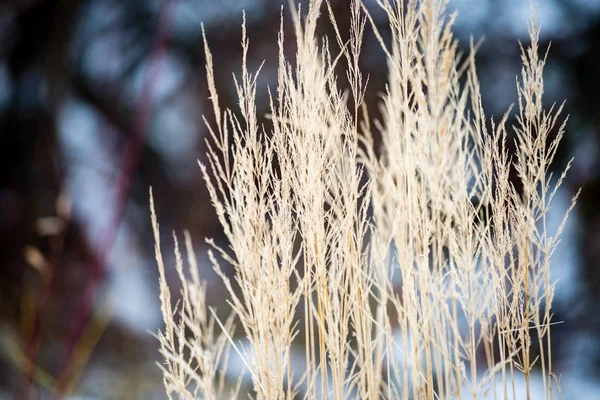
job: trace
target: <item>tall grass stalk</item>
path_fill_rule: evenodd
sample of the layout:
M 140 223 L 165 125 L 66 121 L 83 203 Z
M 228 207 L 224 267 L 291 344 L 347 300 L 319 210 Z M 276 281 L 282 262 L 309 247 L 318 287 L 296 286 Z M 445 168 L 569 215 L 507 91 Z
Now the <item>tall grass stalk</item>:
M 186 398 L 226 398 L 224 381 L 231 348 L 246 367 L 253 386 L 252 395 L 256 399 L 329 398 L 442 399 L 531 398 L 531 376 L 542 375 L 545 399 L 554 399 L 551 333 L 554 283 L 550 280 L 550 262 L 574 199 L 557 231 L 549 232 L 546 215 L 571 163 L 557 179 L 548 171 L 564 133 L 566 119 L 561 123 L 562 106 L 543 109 L 545 57 L 539 56 L 537 8 L 532 6 L 528 47 L 521 47 L 523 68 L 517 82 L 516 126 L 507 128 L 510 109 L 497 124 L 484 115 L 475 65 L 476 44 L 472 43 L 469 55 L 461 56 L 451 30 L 457 14 L 448 14 L 446 0 L 376 0 L 388 18 L 391 41 L 385 40 L 360 0 L 350 0 L 350 39 L 341 34 L 332 7 L 321 0 L 311 0 L 305 13 L 290 3 L 297 52 L 292 63 L 284 53 L 283 12 L 279 36 L 278 87 L 265 89 L 270 98 L 269 129 L 258 123 L 256 98 L 258 72 L 248 71 L 249 40 L 242 24 L 242 74 L 234 79 L 240 109 L 224 109 L 220 106 L 209 47 L 205 38 L 206 76 L 214 112 L 208 125 L 208 163 L 199 165 L 227 241 L 225 248 L 208 239 L 210 260 L 225 284 L 233 314 L 215 333 L 215 319 L 206 312 L 205 286 L 198 277 L 196 262 L 188 235 L 185 242 L 190 269 L 186 275 L 175 236 L 176 269 L 183 287 L 181 304 L 173 310 L 160 249 L 158 224 L 152 211 L 160 276 L 162 309 L 166 327 L 158 336 L 164 358 L 162 369 L 168 394 Z M 381 119 L 371 120 L 364 98 L 369 83 L 359 67 L 365 27 L 370 26 L 388 59 L 389 79 L 379 103 Z M 317 18 L 326 9 L 335 34 L 333 38 L 317 37 Z M 238 320 L 248 345 L 235 345 L 233 320 Z M 349 90 L 345 91 L 336 72 L 344 64 Z M 234 268 L 233 280 L 219 267 L 222 260 Z M 509 154 L 507 141 L 514 137 L 517 149 Z M 301 348 L 302 368 L 292 360 Z M 525 379 L 524 393 L 518 393 L 516 382 Z M 518 185 L 508 179 L 514 169 L 518 175 Z M 381 137 L 382 148 L 375 148 L 375 136 Z M 230 396 L 237 397 L 239 381 Z

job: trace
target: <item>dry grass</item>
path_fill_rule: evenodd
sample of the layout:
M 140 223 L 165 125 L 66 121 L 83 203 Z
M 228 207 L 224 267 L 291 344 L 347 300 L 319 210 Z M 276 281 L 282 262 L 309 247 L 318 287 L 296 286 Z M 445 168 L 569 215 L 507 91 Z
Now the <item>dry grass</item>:
M 558 398 L 552 364 L 551 338 L 553 286 L 548 269 L 564 224 L 555 232 L 547 231 L 546 215 L 565 173 L 557 179 L 548 172 L 565 128 L 559 121 L 562 108 L 542 109 L 544 59 L 539 57 L 537 14 L 532 6 L 529 47 L 522 49 L 523 70 L 517 80 L 518 98 L 515 154 L 508 154 L 506 116 L 499 124 L 488 123 L 482 107 L 474 60 L 475 44 L 466 58 L 459 57 L 445 0 L 377 0 L 389 19 L 392 44 L 386 44 L 359 0 L 352 0 L 350 40 L 343 40 L 330 7 L 321 0 L 312 0 L 305 14 L 291 6 L 297 50 L 294 65 L 284 55 L 283 21 L 279 36 L 278 88 L 269 89 L 271 126 L 268 131 L 258 124 L 255 101 L 258 72 L 252 74 L 245 65 L 250 45 L 244 28 L 242 33 L 243 75 L 235 81 L 240 110 L 221 109 L 213 75 L 213 60 L 205 40 L 207 76 L 214 114 L 209 124 L 208 165 L 200 165 L 216 212 L 228 241 L 228 248 L 214 247 L 209 257 L 226 286 L 234 315 L 215 332 L 215 319 L 207 314 L 204 285 L 199 281 L 189 237 L 185 237 L 190 276 L 186 276 L 176 241 L 177 268 L 183 287 L 181 305 L 173 310 L 165 278 L 156 218 L 153 214 L 165 330 L 158 335 L 165 361 L 162 365 L 167 392 L 180 398 L 236 398 L 238 390 L 225 394 L 224 375 L 231 348 L 245 364 L 257 399 L 325 398 L 414 399 L 530 398 L 532 375 L 542 375 L 545 399 Z M 365 26 L 371 25 L 389 61 L 389 81 L 380 103 L 382 120 L 370 120 L 363 98 L 368 83 L 358 67 Z M 328 11 L 340 53 L 332 54 L 330 41 L 315 34 L 318 13 Z M 350 91 L 342 91 L 333 67 L 345 62 Z M 234 317 L 243 329 L 247 344 L 243 347 L 230 338 Z M 219 258 L 234 266 L 233 282 L 221 271 Z M 292 353 L 302 346 L 303 369 L 292 363 Z M 508 179 L 510 170 L 516 170 L 523 190 L 517 190 Z M 382 136 L 382 149 L 374 149 L 374 135 Z M 516 382 L 524 379 L 525 387 L 518 394 Z

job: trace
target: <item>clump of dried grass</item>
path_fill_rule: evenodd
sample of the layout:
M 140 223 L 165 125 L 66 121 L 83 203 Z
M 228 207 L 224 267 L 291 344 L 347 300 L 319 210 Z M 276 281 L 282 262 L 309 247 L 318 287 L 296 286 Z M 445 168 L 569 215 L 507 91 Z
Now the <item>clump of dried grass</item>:
M 445 0 L 377 0 L 388 17 L 392 41 L 388 46 L 359 0 L 352 0 L 350 41 L 343 41 L 330 6 L 326 5 L 341 53 L 332 55 L 327 37 L 320 41 L 315 32 L 323 0 L 311 0 L 305 16 L 292 6 L 297 50 L 294 66 L 284 55 L 283 21 L 279 36 L 279 66 L 276 93 L 269 92 L 272 126 L 268 131 L 258 123 L 255 103 L 258 73 L 247 71 L 249 45 L 244 26 L 242 33 L 242 76 L 235 81 L 240 110 L 221 109 L 214 80 L 212 55 L 205 40 L 206 68 L 215 121 L 209 123 L 208 164 L 200 167 L 230 248 L 221 248 L 210 240 L 212 264 L 225 283 L 233 313 L 243 329 L 249 346 L 238 347 L 231 337 L 233 316 L 214 333 L 215 318 L 207 316 L 204 287 L 199 279 L 189 237 L 185 237 L 191 276 L 186 277 L 175 237 L 176 268 L 183 285 L 181 306 L 173 310 L 165 278 L 156 218 L 153 212 L 165 331 L 158 334 L 165 362 L 162 368 L 168 394 L 184 398 L 223 399 L 227 359 L 232 346 L 247 368 L 257 399 L 292 399 L 300 390 L 303 398 L 392 398 L 405 399 L 530 398 L 531 374 L 541 374 L 547 400 L 559 395 L 554 393 L 551 338 L 553 287 L 548 269 L 565 221 L 555 233 L 547 230 L 546 214 L 569 166 L 557 180 L 548 172 L 566 125 L 558 125 L 562 108 L 542 109 L 544 59 L 538 55 L 539 28 L 535 11 L 529 28 L 530 46 L 522 49 L 523 70 L 517 81 L 518 101 L 515 155 L 508 154 L 506 123 L 510 110 L 498 124 L 488 123 L 482 107 L 474 60 L 475 44 L 470 54 L 461 60 L 451 31 L 455 15 L 447 15 Z M 389 81 L 380 103 L 382 120 L 370 121 L 363 99 L 368 82 L 358 67 L 365 25 L 370 23 L 389 61 Z M 350 100 L 340 87 L 333 68 L 346 61 Z M 294 370 L 291 356 L 295 347 L 303 346 L 304 370 Z M 220 269 L 218 258 L 234 266 L 234 283 Z M 523 190 L 510 184 L 509 171 L 516 169 Z M 525 393 L 516 393 L 515 381 L 525 379 Z M 373 136 L 380 134 L 384 146 L 376 152 Z M 538 341 L 539 357 L 532 358 L 533 337 Z

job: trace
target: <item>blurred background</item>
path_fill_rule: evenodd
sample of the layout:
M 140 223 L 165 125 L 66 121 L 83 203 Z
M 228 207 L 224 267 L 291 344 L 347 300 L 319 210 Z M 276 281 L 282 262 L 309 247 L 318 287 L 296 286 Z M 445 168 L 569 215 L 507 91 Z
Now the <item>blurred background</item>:
M 4 0 L 0 10 L 0 398 L 51 398 L 53 394 L 75 398 L 138 399 L 164 399 L 156 340 L 150 335 L 162 327 L 148 205 L 148 187 L 153 186 L 167 266 L 173 266 L 171 230 L 189 229 L 195 241 L 202 277 L 208 281 L 209 302 L 226 313 L 221 286 L 206 258 L 203 237 L 210 236 L 220 241 L 222 237 L 195 160 L 204 159 L 206 130 L 200 116 L 211 113 L 205 81 L 201 26 L 203 22 L 214 57 L 221 105 L 236 107 L 231 73 L 240 74 L 242 10 L 246 10 L 251 49 L 250 70 L 266 59 L 259 85 L 259 113 L 267 112 L 265 85 L 276 83 L 277 35 L 281 4 L 288 8 L 287 0 Z M 565 322 L 555 326 L 555 368 L 562 379 L 565 398 L 600 399 L 600 200 L 600 23 L 600 0 L 540 0 L 541 40 L 543 50 L 552 42 L 545 76 L 547 105 L 567 99 L 568 129 L 555 168 L 559 169 L 576 157 L 567 182 L 560 191 L 549 221 L 557 225 L 574 192 L 581 186 L 583 192 L 552 265 L 554 278 L 558 280 L 554 320 Z M 485 39 L 477 58 L 487 116 L 501 116 L 516 99 L 515 77 L 520 71 L 519 41 L 527 42 L 528 1 L 522 0 L 450 0 L 450 10 L 459 10 L 455 31 L 462 48 L 468 51 L 469 35 Z M 386 61 L 369 28 L 364 47 L 363 69 L 370 75 L 369 106 L 374 111 L 386 78 Z M 331 0 L 343 33 L 349 19 L 348 0 Z M 364 0 L 382 30 L 387 23 L 373 0 Z M 288 54 L 294 53 L 290 18 L 286 10 Z M 168 274 L 174 292 L 178 290 L 174 267 Z M 324 12 L 321 33 L 331 34 Z

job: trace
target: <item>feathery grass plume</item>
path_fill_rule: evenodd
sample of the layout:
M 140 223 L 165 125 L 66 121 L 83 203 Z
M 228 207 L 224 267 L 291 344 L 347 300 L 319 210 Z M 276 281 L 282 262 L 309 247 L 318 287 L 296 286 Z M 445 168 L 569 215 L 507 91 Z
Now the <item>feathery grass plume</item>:
M 537 8 L 533 9 L 529 33 L 531 45 L 522 49 L 523 70 L 517 82 L 518 108 L 514 157 L 507 150 L 509 109 L 498 124 L 486 122 L 474 61 L 478 44 L 471 43 L 471 52 L 463 59 L 451 31 L 456 15 L 447 13 L 448 0 L 376 0 L 389 19 L 391 42 L 386 43 L 361 0 L 350 0 L 350 33 L 347 41 L 340 31 L 332 8 L 326 0 L 310 0 L 306 12 L 290 3 L 297 50 L 293 63 L 284 54 L 283 11 L 278 38 L 279 50 L 277 93 L 269 92 L 271 125 L 268 130 L 258 123 L 256 107 L 257 73 L 248 72 L 249 39 L 242 24 L 242 74 L 234 79 L 240 109 L 221 109 L 214 77 L 212 55 L 204 38 L 208 84 L 215 122 L 205 121 L 209 131 L 207 165 L 200 165 L 214 207 L 228 242 L 228 248 L 220 247 L 211 240 L 210 260 L 225 284 L 233 312 L 243 328 L 248 347 L 237 346 L 231 337 L 233 318 L 221 325 L 226 332 L 215 337 L 214 320 L 206 318 L 204 285 L 199 281 L 190 241 L 186 238 L 191 277 L 185 276 L 175 237 L 176 268 L 183 286 L 179 321 L 171 305 L 160 248 L 156 216 L 152 213 L 160 275 L 162 311 L 166 327 L 159 337 L 165 361 L 163 370 L 166 389 L 182 398 L 219 398 L 223 393 L 223 367 L 232 346 L 247 367 L 256 399 L 329 398 L 444 399 L 531 398 L 531 375 L 542 375 L 545 399 L 554 399 L 551 339 L 553 284 L 550 279 L 550 261 L 574 200 L 557 232 L 548 232 L 545 216 L 570 164 L 557 180 L 549 172 L 566 125 L 558 123 L 562 107 L 545 111 L 542 105 L 544 59 L 539 58 Z M 379 103 L 382 120 L 371 120 L 364 99 L 368 80 L 360 70 L 361 45 L 367 24 L 372 28 L 389 62 L 389 81 Z M 316 37 L 317 20 L 323 7 L 327 9 L 338 49 L 325 37 Z M 344 59 L 349 90 L 344 92 L 335 71 Z M 233 281 L 220 269 L 219 258 L 233 266 Z M 510 170 L 517 170 L 520 186 L 509 182 Z M 533 331 L 538 342 L 540 357 L 533 358 Z M 525 380 L 525 393 L 517 393 L 516 382 Z M 374 149 L 375 135 L 382 136 L 382 149 Z M 292 362 L 302 352 L 302 368 Z
M 206 296 L 206 284 L 200 281 L 198 274 L 198 266 L 189 233 L 185 232 L 185 245 L 189 270 L 189 277 L 185 274 L 180 250 L 178 244 L 177 236 L 173 234 L 176 262 L 175 268 L 182 286 L 180 307 L 171 308 L 171 293 L 166 281 L 165 268 L 160 247 L 160 233 L 154 206 L 152 191 L 150 191 L 150 206 L 155 242 L 155 253 L 160 275 L 160 297 L 165 328 L 164 332 L 159 332 L 156 336 L 160 343 L 160 352 L 164 358 L 164 364 L 157 364 L 163 373 L 164 385 L 170 400 L 174 392 L 179 399 L 224 399 L 225 374 L 220 365 L 227 365 L 231 345 L 228 338 L 233 330 L 233 315 L 226 321 L 220 334 L 215 334 L 215 320 L 207 315 Z M 239 384 L 230 394 L 229 398 L 236 399 L 239 388 Z

